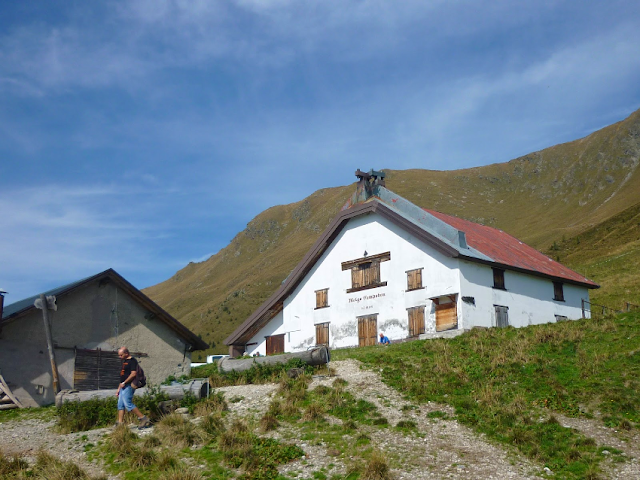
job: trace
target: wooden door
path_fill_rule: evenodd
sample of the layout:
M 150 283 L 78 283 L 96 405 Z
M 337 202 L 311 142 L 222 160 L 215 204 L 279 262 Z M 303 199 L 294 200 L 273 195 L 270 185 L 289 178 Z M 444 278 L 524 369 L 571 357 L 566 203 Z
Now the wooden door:
M 329 346 L 329 322 L 324 323 L 316 325 L 316 345 L 324 345 Z
M 377 314 L 359 317 L 358 318 L 358 325 L 359 347 L 376 345 L 377 339 Z
M 285 334 L 281 334 L 279 335 L 267 336 L 266 339 L 267 340 L 266 345 L 266 354 L 271 355 L 280 353 L 284 353 L 284 340 Z
M 73 386 L 74 389 L 82 391 L 105 389 L 116 389 L 120 381 L 120 377 L 122 362 L 117 353 L 111 351 L 76 349 L 75 360 Z
M 496 322 L 496 327 L 503 328 L 509 326 L 508 315 L 508 307 L 504 306 L 494 305 Z
M 443 331 L 457 328 L 458 324 L 457 319 L 457 307 L 456 302 L 449 302 L 451 303 L 440 304 L 436 305 L 436 331 Z
M 424 313 L 425 307 L 423 306 L 418 306 L 407 309 L 408 313 L 409 331 L 409 336 L 411 337 L 420 335 L 425 333 L 425 317 Z

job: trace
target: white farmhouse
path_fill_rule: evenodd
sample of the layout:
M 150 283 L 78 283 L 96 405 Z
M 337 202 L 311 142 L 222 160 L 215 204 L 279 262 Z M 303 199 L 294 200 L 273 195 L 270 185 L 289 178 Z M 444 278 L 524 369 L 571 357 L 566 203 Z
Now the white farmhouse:
M 231 356 L 303 351 L 317 344 L 328 344 L 331 348 L 374 345 L 382 332 L 392 341 L 476 327 L 518 327 L 583 317 L 582 300 L 589 301 L 589 290 L 598 285 L 500 230 L 418 207 L 384 187 L 384 173 L 373 171 L 366 173 L 357 170 L 359 180 L 356 192 L 277 291 L 225 340 Z

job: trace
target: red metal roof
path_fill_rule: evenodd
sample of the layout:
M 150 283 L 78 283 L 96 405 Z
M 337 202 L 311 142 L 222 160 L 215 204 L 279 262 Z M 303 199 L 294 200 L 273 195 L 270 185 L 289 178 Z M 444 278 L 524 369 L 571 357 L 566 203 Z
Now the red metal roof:
M 555 261 L 503 231 L 425 208 L 424 210 L 450 225 L 458 230 L 465 232 L 467 244 L 473 248 L 493 259 L 497 263 L 521 269 L 537 272 L 559 278 L 591 285 L 597 288 L 597 284 L 576 272 Z

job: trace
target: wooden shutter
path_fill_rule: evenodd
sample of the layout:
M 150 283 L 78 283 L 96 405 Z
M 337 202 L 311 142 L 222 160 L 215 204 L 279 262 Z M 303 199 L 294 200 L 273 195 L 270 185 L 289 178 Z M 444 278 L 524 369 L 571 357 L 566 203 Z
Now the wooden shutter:
M 323 290 L 318 290 L 314 293 L 316 293 L 316 309 L 321 308 L 328 307 L 328 289 L 321 289 Z
M 74 389 L 82 391 L 106 389 L 117 389 L 120 382 L 120 375 L 122 366 L 122 362 L 116 352 L 111 351 L 93 350 L 77 349 L 75 357 L 74 380 Z
M 418 306 L 407 309 L 408 313 L 409 329 L 409 336 L 411 337 L 419 335 L 425 333 L 425 317 L 424 313 L 425 307 L 423 306 Z
M 284 353 L 284 339 L 285 333 L 280 335 L 266 336 L 266 354 L 271 355 L 280 353 Z
M 329 345 L 329 322 L 326 323 L 318 324 L 316 326 L 316 345 Z
M 361 288 L 364 284 L 364 270 L 365 264 L 353 267 L 351 271 L 352 275 L 352 289 Z
M 495 305 L 496 328 L 497 327 L 503 328 L 509 326 L 508 317 L 508 307 L 504 306 Z
M 493 270 L 494 288 L 501 289 L 505 289 L 504 270 L 495 268 Z
M 345 262 L 342 262 L 342 270 L 351 270 L 352 287 L 346 293 L 365 289 L 386 286 L 388 282 L 381 282 L 380 271 L 380 263 L 386 261 L 390 260 L 390 252 L 383 253 Z
M 377 314 L 359 317 L 358 318 L 358 325 L 359 347 L 376 345 L 377 339 Z
M 407 273 L 407 290 L 414 290 L 422 288 L 422 269 L 416 269 L 405 272 Z
M 458 324 L 457 319 L 457 307 L 456 302 L 449 302 L 451 303 L 440 304 L 436 305 L 436 331 L 443 331 L 457 328 Z

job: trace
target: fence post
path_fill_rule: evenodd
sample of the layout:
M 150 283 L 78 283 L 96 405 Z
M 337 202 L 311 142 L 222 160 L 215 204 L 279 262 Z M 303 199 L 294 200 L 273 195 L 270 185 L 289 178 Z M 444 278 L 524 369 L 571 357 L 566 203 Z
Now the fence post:
M 626 311 L 629 312 L 630 310 L 630 303 L 628 302 L 626 302 Z
M 604 317 L 605 313 L 605 308 L 607 307 L 603 306 L 602 307 L 602 314 Z
M 581 305 L 582 319 L 586 318 L 585 317 L 585 301 L 583 297 L 581 300 Z

